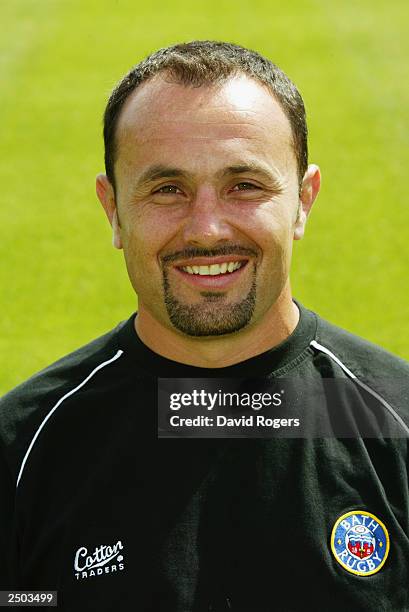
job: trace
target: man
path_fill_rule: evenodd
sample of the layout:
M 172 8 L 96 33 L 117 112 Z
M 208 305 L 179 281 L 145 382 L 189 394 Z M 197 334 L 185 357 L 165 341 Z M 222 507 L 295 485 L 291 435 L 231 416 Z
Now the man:
M 409 528 L 408 460 L 408 365 L 395 356 L 330 324 L 292 300 L 289 278 L 292 244 L 303 236 L 306 221 L 321 184 L 319 167 L 308 164 L 304 105 L 296 88 L 280 69 L 258 54 L 233 44 L 199 41 L 158 50 L 134 68 L 113 91 L 106 110 L 104 130 L 106 174 L 97 177 L 97 193 L 112 227 L 114 247 L 123 249 L 129 276 L 138 298 L 138 312 L 109 333 L 57 362 L 7 395 L 1 403 L 2 476 L 1 517 L 2 588 L 57 591 L 62 610 L 219 611 L 408 610 Z M 256 437 L 252 439 L 156 439 L 157 380 L 216 379 L 229 381 L 289 381 L 311 435 Z M 329 429 L 317 437 L 322 421 Z M 345 426 L 345 437 L 333 436 Z

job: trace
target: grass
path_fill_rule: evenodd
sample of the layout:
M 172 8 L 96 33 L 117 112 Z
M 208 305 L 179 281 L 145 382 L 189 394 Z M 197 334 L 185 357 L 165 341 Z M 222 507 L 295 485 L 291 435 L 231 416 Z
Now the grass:
M 294 296 L 328 319 L 408 359 L 409 355 L 409 326 L 404 315 L 409 292 L 406 175 L 408 164 L 409 85 L 405 75 L 409 46 L 406 25 L 409 14 L 405 0 L 329 3 L 322 1 L 297 0 L 284 6 L 281 1 L 228 2 L 224 0 L 192 3 L 180 0 L 167 4 L 146 3 L 142 6 L 132 0 L 41 0 L 15 0 L 2 9 L 2 37 L 0 41 L 0 101 L 2 124 L 0 135 L 2 205 L 0 209 L 1 235 L 0 301 L 2 312 L 0 327 L 0 394 L 47 364 L 107 330 L 134 311 L 137 303 L 127 278 L 121 254 L 112 249 L 109 228 L 94 193 L 94 177 L 103 167 L 101 116 L 109 92 L 121 75 L 150 51 L 177 41 L 204 38 L 229 40 L 254 48 L 270 57 L 290 75 L 303 93 L 309 115 L 311 160 L 320 164 L 324 178 L 323 189 L 311 218 L 304 241 L 295 245 L 293 275 Z

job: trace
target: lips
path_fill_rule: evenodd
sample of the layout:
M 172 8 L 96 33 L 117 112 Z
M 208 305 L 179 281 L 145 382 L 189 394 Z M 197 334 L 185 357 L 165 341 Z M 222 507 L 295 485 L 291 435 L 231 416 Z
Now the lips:
M 189 284 L 201 288 L 223 289 L 234 283 L 243 272 L 247 265 L 249 259 L 231 257 L 217 258 L 220 261 L 216 261 L 214 257 L 212 261 L 194 260 L 196 261 L 184 262 L 181 266 L 180 264 L 173 269 Z
M 196 275 L 207 276 L 207 275 L 214 276 L 221 274 L 229 274 L 237 270 L 242 267 L 246 263 L 243 261 L 230 261 L 219 264 L 220 263 L 215 263 L 208 265 L 201 265 L 183 266 L 182 269 L 185 272 L 192 275 Z

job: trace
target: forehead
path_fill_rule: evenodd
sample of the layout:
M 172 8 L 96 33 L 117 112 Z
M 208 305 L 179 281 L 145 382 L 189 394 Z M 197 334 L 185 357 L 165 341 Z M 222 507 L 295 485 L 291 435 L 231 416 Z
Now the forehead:
M 172 82 L 163 75 L 158 75 L 138 88 L 127 100 L 119 118 L 116 135 L 117 149 L 116 171 L 132 167 L 133 171 L 153 163 L 180 162 L 192 166 L 199 161 L 202 169 L 214 167 L 218 155 L 226 155 L 238 162 L 237 157 L 260 158 L 281 168 L 295 165 L 292 131 L 289 121 L 281 107 L 267 87 L 244 75 L 235 76 L 222 84 L 198 87 L 189 87 Z

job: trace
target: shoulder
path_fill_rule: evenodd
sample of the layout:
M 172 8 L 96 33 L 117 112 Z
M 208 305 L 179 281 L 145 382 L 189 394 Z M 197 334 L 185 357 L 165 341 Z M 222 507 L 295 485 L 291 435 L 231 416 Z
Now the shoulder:
M 332 324 L 318 317 L 318 322 L 315 340 L 310 344 L 316 353 L 316 359 L 327 364 L 327 368 L 335 368 L 343 371 L 343 375 L 355 380 L 359 387 L 366 390 L 373 397 L 403 425 L 405 431 L 409 433 L 409 366 L 408 362 L 393 354 L 383 348 Z M 328 362 L 332 362 L 330 367 Z
M 375 379 L 379 377 L 400 378 L 406 378 L 409 374 L 409 363 L 379 346 L 339 327 L 317 316 L 318 323 L 317 325 L 316 342 L 320 345 L 328 350 L 332 353 L 349 369 L 357 376 L 367 379 Z
M 27 446 L 28 442 L 39 425 L 55 404 L 64 397 L 78 389 L 100 370 L 108 366 L 120 357 L 122 352 L 119 348 L 117 340 L 117 333 L 125 323 L 120 323 L 117 327 L 58 360 L 25 381 L 0 398 L 0 444 L 9 460 L 12 471 L 19 461 Z
M 118 327 L 101 336 L 72 352 L 66 355 L 34 375 L 10 391 L 0 399 L 0 414 L 4 414 L 10 406 L 27 400 L 33 402 L 37 398 L 51 393 L 56 390 L 61 391 L 68 384 L 72 385 L 82 380 L 95 368 L 99 366 L 106 360 L 113 356 L 118 349 L 116 338 L 116 332 L 122 325 L 121 323 Z

